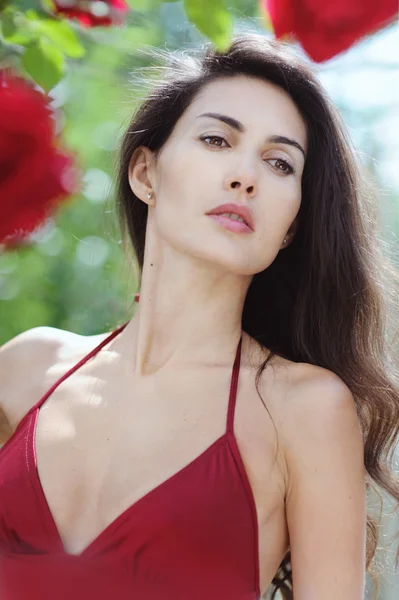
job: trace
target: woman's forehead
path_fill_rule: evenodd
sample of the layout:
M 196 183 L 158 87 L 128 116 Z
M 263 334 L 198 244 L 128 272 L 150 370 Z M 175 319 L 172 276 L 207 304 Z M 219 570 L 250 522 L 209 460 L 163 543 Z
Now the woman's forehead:
M 232 78 L 221 78 L 205 85 L 196 96 L 182 118 L 184 125 L 195 126 L 206 118 L 198 117 L 203 113 L 218 113 L 234 118 L 244 126 L 245 130 L 284 135 L 294 135 L 300 138 L 300 143 L 306 145 L 306 126 L 299 110 L 290 96 L 282 89 L 273 83 L 253 77 L 236 76 Z M 280 131 L 270 131 L 271 127 L 280 129 Z

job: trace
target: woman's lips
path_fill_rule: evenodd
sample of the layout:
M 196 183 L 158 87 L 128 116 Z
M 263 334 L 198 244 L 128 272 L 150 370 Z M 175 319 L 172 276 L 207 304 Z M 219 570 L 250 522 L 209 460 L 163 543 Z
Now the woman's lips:
M 229 217 L 218 214 L 208 214 L 208 216 L 219 223 L 223 227 L 231 231 L 238 233 L 253 233 L 252 229 L 242 221 L 234 220 Z

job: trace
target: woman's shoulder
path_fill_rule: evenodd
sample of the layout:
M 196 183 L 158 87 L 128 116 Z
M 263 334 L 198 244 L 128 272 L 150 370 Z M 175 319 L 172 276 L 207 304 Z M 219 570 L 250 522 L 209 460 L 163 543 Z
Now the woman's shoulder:
M 0 347 L 0 368 L 2 383 L 15 382 L 21 379 L 27 379 L 35 373 L 41 372 L 62 358 L 65 353 L 85 346 L 90 340 L 102 336 L 84 336 L 70 331 L 48 326 L 40 326 L 25 331 L 12 338 Z M 26 377 L 21 378 L 22 372 Z M 1 393 L 5 390 L 2 385 Z
M 258 367 L 268 357 L 267 365 L 269 368 L 263 371 L 262 376 L 266 378 L 271 376 L 274 382 L 278 382 L 283 387 L 286 392 L 285 397 L 287 402 L 299 403 L 302 396 L 305 398 L 313 395 L 313 390 L 319 391 L 320 386 L 346 386 L 341 378 L 334 372 L 326 368 L 306 362 L 296 362 L 284 356 L 277 353 L 271 353 L 269 349 L 261 345 L 253 338 L 245 333 L 246 342 L 245 346 L 247 350 L 246 355 L 247 362 L 253 367 Z
M 0 391 L 0 412 L 2 412 L 2 419 L 7 421 L 11 430 L 14 430 L 22 418 L 53 383 L 48 371 L 57 372 L 57 364 L 62 370 L 62 365 L 87 352 L 109 334 L 85 336 L 69 331 L 47 326 L 40 326 L 25 331 L 15 336 L 0 347 L 0 379 L 2 383 Z
M 326 427 L 328 420 L 334 418 L 335 413 L 345 413 L 352 419 L 356 410 L 354 399 L 350 390 L 341 377 L 331 370 L 314 364 L 303 362 L 296 362 L 277 354 L 272 354 L 267 367 L 261 374 L 261 384 L 268 392 L 268 402 L 281 432 L 288 445 L 294 444 L 297 436 L 301 437 L 304 430 L 297 426 L 305 419 L 309 428 L 317 428 Z M 269 353 L 266 348 L 259 354 L 255 354 L 256 358 L 254 362 L 258 367 Z
M 314 452 L 327 456 L 336 453 L 337 449 L 345 444 L 345 438 L 350 437 L 361 446 L 361 431 L 355 401 L 351 391 L 339 375 L 328 369 L 307 363 L 296 363 L 284 360 L 287 375 L 286 380 L 285 393 L 279 396 L 279 401 L 276 410 L 287 472 L 292 474 L 295 470 L 300 469 L 303 461 L 307 462 L 310 455 Z
M 262 362 L 271 354 L 268 364 L 269 368 L 264 370 L 262 374 L 263 378 L 271 377 L 274 383 L 278 383 L 283 393 L 284 401 L 279 393 L 278 400 L 282 410 L 287 410 L 291 413 L 302 408 L 304 403 L 317 402 L 320 397 L 325 395 L 327 390 L 333 391 L 339 394 L 350 392 L 343 380 L 331 370 L 314 364 L 303 362 L 296 362 L 276 353 L 270 353 L 270 349 L 260 346 L 251 336 L 246 336 L 248 341 L 246 346 L 249 350 L 248 355 L 251 366 L 259 367 Z
M 332 410 L 337 409 L 344 404 L 354 405 L 354 400 L 351 391 L 339 375 L 329 369 L 309 363 L 292 361 L 278 355 L 274 363 L 277 376 L 285 393 L 279 396 L 278 401 L 282 419 L 287 425 L 297 423 L 298 416 L 306 413 L 309 420 L 317 421 Z

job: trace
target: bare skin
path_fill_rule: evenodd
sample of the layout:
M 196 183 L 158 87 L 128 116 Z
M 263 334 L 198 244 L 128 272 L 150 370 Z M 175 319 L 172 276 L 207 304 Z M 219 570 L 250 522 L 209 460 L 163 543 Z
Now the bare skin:
M 233 355 L 226 364 L 206 363 L 200 367 L 187 365 L 178 372 L 179 386 L 175 384 L 177 373 L 157 374 L 136 379 L 129 375 L 123 340 L 116 338 L 58 387 L 40 409 L 36 432 L 36 451 L 40 480 L 66 552 L 77 555 L 122 512 L 197 456 L 224 432 Z M 284 503 L 287 489 L 286 465 L 282 448 L 276 453 L 276 434 L 269 416 L 257 395 L 254 384 L 255 368 L 268 352 L 261 352 L 255 341 L 244 333 L 239 384 L 234 425 L 236 437 L 253 492 L 258 515 L 261 591 L 267 589 L 289 545 Z M 6 435 L 2 439 L 3 444 L 31 406 L 49 389 L 54 382 L 109 334 L 85 337 L 49 328 L 39 328 L 36 341 L 42 350 L 42 359 L 22 390 L 14 382 L 3 408 Z M 302 377 L 308 365 L 299 365 L 275 356 L 261 380 L 261 393 L 274 419 L 281 420 L 276 413 L 296 377 Z M 13 363 L 21 369 L 21 363 L 14 354 Z M 129 465 L 128 469 L 121 469 L 122 464 Z
M 147 148 L 139 148 L 131 158 L 128 181 L 137 198 L 149 205 L 139 310 L 119 336 L 56 389 L 39 413 L 36 442 L 40 479 L 66 551 L 77 555 L 122 512 L 198 456 L 225 431 L 229 381 L 235 352 L 240 335 L 243 306 L 253 275 L 267 268 L 294 239 L 301 200 L 301 180 L 307 145 L 305 124 L 290 97 L 270 83 L 239 77 L 210 83 L 183 114 L 157 160 Z M 235 434 L 254 495 L 259 518 L 260 589 L 265 592 L 289 545 L 291 549 L 295 600 L 363 599 L 365 516 L 363 443 L 352 394 L 335 374 L 315 366 L 276 358 L 263 373 L 260 392 L 277 428 L 279 447 L 271 418 L 255 391 L 255 372 L 267 349 L 261 352 L 245 333 L 235 419 Z M 0 355 L 0 405 L 12 429 L 55 380 L 100 342 L 106 335 L 85 338 L 46 327 L 22 334 L 27 341 L 8 345 Z M 255 228 L 251 234 L 240 235 L 222 228 L 205 213 L 224 202 L 243 203 L 252 210 Z M 215 118 L 200 116 L 207 112 L 229 115 L 245 126 L 241 132 Z M 295 141 L 296 145 L 275 141 L 277 135 Z M 290 162 L 295 171 L 286 170 L 282 161 Z M 23 367 L 30 378 L 19 376 Z

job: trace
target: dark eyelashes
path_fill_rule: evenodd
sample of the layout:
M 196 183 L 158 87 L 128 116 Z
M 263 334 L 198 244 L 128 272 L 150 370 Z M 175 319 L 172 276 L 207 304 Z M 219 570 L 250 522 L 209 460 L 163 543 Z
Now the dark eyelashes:
M 276 158 L 274 159 L 268 159 L 276 161 L 284 166 L 284 169 L 276 167 L 279 171 L 285 174 L 294 174 L 295 170 L 287 160 L 280 158 Z M 223 137 L 214 135 L 206 135 L 199 138 L 200 140 L 205 142 L 206 139 L 213 140 L 218 140 L 227 143 Z M 206 145 L 217 148 L 221 148 L 221 145 L 215 145 L 208 143 Z
M 211 135 L 208 135 L 200 137 L 200 140 L 205 141 L 206 139 L 219 140 L 223 141 L 227 143 L 225 139 L 219 136 Z M 219 146 L 214 146 L 217 147 L 221 147 Z M 207 144 L 210 145 L 212 144 Z
M 278 169 L 289 174 L 293 174 L 295 173 L 295 169 L 285 160 L 280 158 L 275 158 L 277 159 L 268 159 L 270 160 L 274 160 L 279 162 L 284 165 L 284 166 L 286 170 Z

